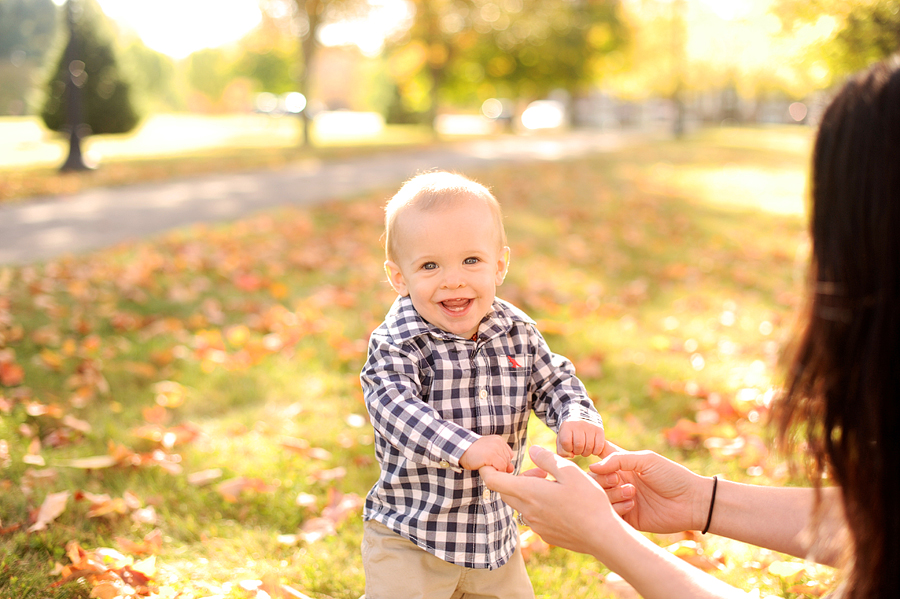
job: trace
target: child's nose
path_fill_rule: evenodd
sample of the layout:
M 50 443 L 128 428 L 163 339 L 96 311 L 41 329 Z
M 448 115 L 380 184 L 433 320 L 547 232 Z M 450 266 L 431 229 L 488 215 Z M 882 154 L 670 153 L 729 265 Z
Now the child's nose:
M 446 269 L 442 282 L 442 287 L 451 289 L 465 286 L 465 279 L 462 273 L 457 269 Z

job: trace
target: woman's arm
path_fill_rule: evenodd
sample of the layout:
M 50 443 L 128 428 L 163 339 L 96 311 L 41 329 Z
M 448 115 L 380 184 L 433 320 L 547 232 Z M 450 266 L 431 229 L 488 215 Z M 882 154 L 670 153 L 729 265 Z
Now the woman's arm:
M 813 519 L 815 504 L 815 490 L 810 488 L 782 488 L 743 484 L 720 479 L 709 531 L 719 535 L 831 566 L 837 566 L 841 559 L 843 550 L 848 547 L 848 536 L 838 488 L 822 488 L 822 517 L 816 528 Z
M 507 503 L 522 514 L 531 528 L 550 544 L 592 555 L 628 581 L 646 599 L 701 599 L 746 597 L 743 592 L 695 568 L 654 544 L 618 517 L 603 489 L 576 465 L 535 445 L 530 451 L 533 462 L 557 480 L 550 480 L 529 476 L 515 476 L 486 468 L 480 470 L 486 485 L 501 494 Z
M 810 488 L 782 488 L 743 484 L 719 479 L 708 532 L 829 565 L 837 565 L 843 549 L 848 546 L 846 526 L 841 505 L 839 490 L 835 488 L 822 489 L 822 518 L 814 524 L 815 490 Z M 696 474 L 676 463 L 650 451 L 631 452 L 618 450 L 590 467 L 599 483 L 606 488 L 617 509 L 631 525 L 646 532 L 675 532 L 685 530 L 701 530 L 705 527 L 712 497 L 713 480 Z

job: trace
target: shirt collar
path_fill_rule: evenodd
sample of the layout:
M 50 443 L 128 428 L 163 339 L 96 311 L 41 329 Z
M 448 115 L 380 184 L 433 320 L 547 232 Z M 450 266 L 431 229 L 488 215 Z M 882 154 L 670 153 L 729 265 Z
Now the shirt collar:
M 389 335 L 398 342 L 402 343 L 418 336 L 427 334 L 437 339 L 450 340 L 464 340 L 459 336 L 445 331 L 425 321 L 417 312 L 408 296 L 398 296 L 385 318 L 385 322 Z M 517 322 L 534 324 L 533 320 L 516 307 L 501 299 L 495 298 L 492 305 L 492 311 L 483 319 L 479 328 L 478 336 L 479 340 L 486 340 L 506 333 Z

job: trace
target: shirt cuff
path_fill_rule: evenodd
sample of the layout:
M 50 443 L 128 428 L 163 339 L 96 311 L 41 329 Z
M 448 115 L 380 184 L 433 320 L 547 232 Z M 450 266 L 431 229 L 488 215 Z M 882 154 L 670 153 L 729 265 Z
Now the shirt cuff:
M 600 415 L 596 410 L 580 405 L 577 404 L 568 406 L 564 411 L 559 423 L 570 421 L 583 422 L 589 422 L 603 428 L 603 423 Z
M 466 450 L 480 437 L 476 434 L 467 430 L 465 436 L 456 443 L 451 445 L 449 444 L 443 447 L 435 445 L 432 448 L 433 455 L 442 456 L 434 465 L 440 468 L 449 469 L 455 472 L 461 472 L 464 470 L 460 465 L 459 461 Z

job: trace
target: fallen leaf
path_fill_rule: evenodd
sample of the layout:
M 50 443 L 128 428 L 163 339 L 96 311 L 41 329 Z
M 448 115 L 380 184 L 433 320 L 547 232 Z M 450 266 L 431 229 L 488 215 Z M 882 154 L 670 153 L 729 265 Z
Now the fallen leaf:
M 215 468 L 217 469 L 209 469 L 192 473 L 187 476 L 187 480 L 189 484 L 197 486 L 204 486 L 222 477 L 223 473 L 221 469 Z
M 258 478 L 237 477 L 227 480 L 217 485 L 216 489 L 228 503 L 233 503 L 237 502 L 241 494 L 246 490 L 250 490 L 263 493 L 267 493 L 273 491 L 275 487 Z
M 333 521 L 327 518 L 320 517 L 310 519 L 305 522 L 301 528 L 299 537 L 308 543 L 313 543 L 321 539 L 336 533 L 335 525 Z
M 48 524 L 54 520 L 65 511 L 70 494 L 68 490 L 62 492 L 54 493 L 47 495 L 39 510 L 35 523 L 28 529 L 28 532 L 33 532 L 45 530 Z
M 530 529 L 526 529 L 521 532 L 519 536 L 520 544 L 520 549 L 523 558 L 527 563 L 533 555 L 546 555 L 549 551 L 550 545 L 543 540 L 537 533 Z
M 783 579 L 790 581 L 796 580 L 800 574 L 806 572 L 806 564 L 799 562 L 777 561 L 769 565 L 768 570 L 770 573 Z
M 23 384 L 25 373 L 23 367 L 16 363 L 0 362 L 0 385 L 7 387 L 13 387 Z
M 109 468 L 116 465 L 118 461 L 116 457 L 111 455 L 106 455 L 104 456 L 96 456 L 73 459 L 63 463 L 61 465 L 79 469 L 86 469 L 88 470 Z
M 725 566 L 722 560 L 706 554 L 701 544 L 695 541 L 682 541 L 667 547 L 667 550 L 683 560 L 700 569 L 705 571 L 722 570 Z

